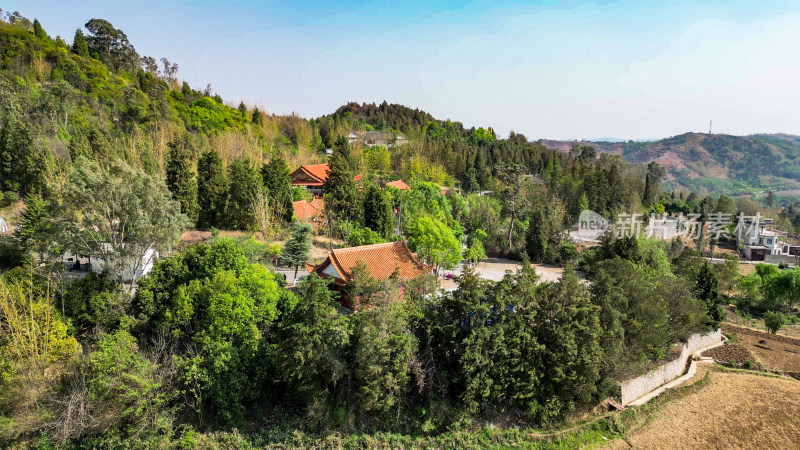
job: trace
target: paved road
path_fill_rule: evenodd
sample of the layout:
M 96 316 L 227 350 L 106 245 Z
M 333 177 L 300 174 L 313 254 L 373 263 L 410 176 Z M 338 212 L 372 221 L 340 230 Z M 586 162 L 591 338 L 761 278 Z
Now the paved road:
M 277 273 L 281 274 L 285 276 L 288 284 L 290 285 L 294 284 L 295 277 L 295 273 L 294 269 L 285 269 L 282 268 L 278 269 L 272 269 Z M 297 282 L 301 281 L 304 278 L 310 274 L 304 267 L 300 267 L 297 272 Z
M 501 281 L 507 271 L 515 272 L 521 268 L 522 264 L 516 261 L 498 258 L 489 258 L 480 262 L 475 266 L 474 270 L 481 278 L 494 281 Z M 563 273 L 563 268 L 555 266 L 542 264 L 532 264 L 540 278 L 540 282 L 554 282 L 559 280 Z M 440 285 L 443 289 L 450 290 L 457 288 L 456 283 L 451 279 L 441 278 Z M 459 275 L 462 273 L 461 267 L 443 273 L 450 273 L 454 275 Z

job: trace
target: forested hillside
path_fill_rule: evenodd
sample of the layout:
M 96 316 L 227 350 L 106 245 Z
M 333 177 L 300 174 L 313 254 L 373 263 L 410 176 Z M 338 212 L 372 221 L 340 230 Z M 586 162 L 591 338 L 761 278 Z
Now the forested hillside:
M 704 189 L 710 192 L 749 193 L 755 190 L 778 190 L 797 187 L 800 182 L 800 141 L 797 137 L 783 134 L 769 135 L 736 136 L 720 134 L 688 133 L 669 138 L 647 142 L 623 142 L 615 143 L 605 142 L 579 143 L 579 145 L 593 145 L 599 152 L 621 155 L 630 163 L 643 163 L 655 161 L 667 169 L 667 178 L 673 186 L 698 192 Z M 542 144 L 567 152 L 575 143 L 570 141 L 546 141 Z

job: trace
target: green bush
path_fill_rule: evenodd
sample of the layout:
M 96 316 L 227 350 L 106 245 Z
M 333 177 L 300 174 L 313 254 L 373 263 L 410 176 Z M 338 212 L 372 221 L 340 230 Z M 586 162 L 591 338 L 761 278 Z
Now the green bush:
M 16 239 L 5 237 L 0 237 L 0 269 L 3 270 L 26 265 L 30 259 L 30 255 L 19 243 Z
M 773 311 L 768 311 L 764 316 L 764 321 L 765 325 L 770 333 L 775 334 L 786 324 L 786 317 L 782 313 Z
M 17 193 L 12 191 L 6 191 L 0 195 L 0 209 L 11 205 L 15 203 L 20 199 Z

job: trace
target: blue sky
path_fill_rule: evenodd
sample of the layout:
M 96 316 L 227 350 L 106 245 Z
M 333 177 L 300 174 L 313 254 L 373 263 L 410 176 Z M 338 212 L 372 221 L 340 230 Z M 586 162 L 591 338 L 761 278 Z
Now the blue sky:
M 757 132 L 800 132 L 800 10 L 790 2 L 760 1 L 698 2 L 671 1 L 515 2 L 353 1 L 349 2 L 157 1 L 117 2 L 105 0 L 71 4 L 61 1 L 11 1 L 2 6 L 7 11 L 19 10 L 25 16 L 39 19 L 48 33 L 71 40 L 75 29 L 94 17 L 104 18 L 125 32 L 140 54 L 167 58 L 180 65 L 179 77 L 197 88 L 209 84 L 229 103 L 245 102 L 279 114 L 295 112 L 309 118 L 331 112 L 346 101 L 393 102 L 426 110 L 435 116 L 461 121 L 467 126 L 491 126 L 503 136 L 511 129 L 532 138 L 564 139 L 614 137 L 629 139 L 661 138 L 689 131 L 706 131 L 712 118 L 715 132 L 746 134 Z

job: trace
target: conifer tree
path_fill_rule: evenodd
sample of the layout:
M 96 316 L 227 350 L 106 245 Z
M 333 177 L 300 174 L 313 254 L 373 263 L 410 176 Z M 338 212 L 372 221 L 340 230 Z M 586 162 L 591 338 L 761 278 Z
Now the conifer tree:
M 337 312 L 334 302 L 333 293 L 327 286 L 328 281 L 313 274 L 301 282 L 298 293 L 300 300 L 295 308 L 290 312 L 281 328 L 277 354 L 282 372 L 292 388 L 297 392 L 299 398 L 311 404 L 327 405 L 329 395 L 344 383 L 339 382 L 346 374 L 347 365 L 346 361 L 350 334 L 347 318 Z
M 42 39 L 48 39 L 48 35 L 47 34 L 43 29 L 43 28 L 38 20 L 39 19 L 34 19 L 33 25 L 34 35 L 39 38 Z
M 716 329 L 724 316 L 720 303 L 718 284 L 718 280 L 708 262 L 705 262 L 698 273 L 695 286 L 695 295 L 697 299 L 703 301 L 706 306 L 710 320 L 710 325 Z
M 253 112 L 252 113 L 251 120 L 254 124 L 261 125 L 263 122 L 262 115 L 261 111 L 257 108 L 254 108 Z
M 221 158 L 215 150 L 209 150 L 202 156 L 198 162 L 197 178 L 199 211 L 198 216 L 197 226 L 201 228 L 220 227 L 224 218 L 228 192 L 228 182 Z
M 647 207 L 648 207 L 657 201 L 663 191 L 662 182 L 665 172 L 664 168 L 654 161 L 648 164 L 645 180 L 645 187 L 642 199 L 642 204 Z
M 48 233 L 50 221 L 48 219 L 47 203 L 42 200 L 38 195 L 30 194 L 25 197 L 25 204 L 26 208 L 21 216 L 20 226 L 15 232 L 15 236 L 22 246 L 27 251 L 34 251 L 38 253 L 40 260 L 44 260 L 44 254 L 50 246 Z
M 254 168 L 252 162 L 246 158 L 238 158 L 233 160 L 228 168 L 229 189 L 228 190 L 228 202 L 226 208 L 227 223 L 231 228 L 241 230 L 246 230 L 256 225 L 256 221 L 255 212 L 253 206 L 253 199 L 257 194 L 257 189 L 264 189 L 260 173 Z
M 104 133 L 96 129 L 92 129 L 89 134 L 88 139 L 91 149 L 92 159 L 101 163 L 102 164 L 107 163 L 111 155 L 111 150 L 110 145 Z
M 326 210 L 330 211 L 337 219 L 361 223 L 363 213 L 358 187 L 354 179 L 355 175 L 355 165 L 351 156 L 349 144 L 346 137 L 340 136 L 335 142 L 333 152 L 329 162 L 330 172 L 324 186 Z
M 80 56 L 85 57 L 89 57 L 88 49 L 88 45 L 84 35 L 80 29 L 77 29 L 74 36 L 73 43 L 71 48 L 72 52 Z
M 293 215 L 293 207 L 290 172 L 287 164 L 284 159 L 277 157 L 273 157 L 268 163 L 263 165 L 261 169 L 261 175 L 265 186 L 268 188 L 273 204 L 285 223 L 291 222 Z
M 172 192 L 174 198 L 180 202 L 181 206 L 181 211 L 195 224 L 198 219 L 198 213 L 197 192 L 198 186 L 191 168 L 191 155 L 187 148 L 180 142 L 170 142 L 166 168 L 166 181 L 168 189 Z
M 85 157 L 89 158 L 91 153 L 91 147 L 89 142 L 84 133 L 79 131 L 72 134 L 70 141 L 69 146 L 70 157 L 72 161 L 76 161 L 79 157 Z
M 311 229 L 310 225 L 303 223 L 295 223 L 292 228 L 292 238 L 287 242 L 283 252 L 282 258 L 286 264 L 295 269 L 294 280 L 295 284 L 297 280 L 297 274 L 299 266 L 304 264 L 308 259 L 311 246 Z
M 376 232 L 385 239 L 389 239 L 393 231 L 393 225 L 391 205 L 386 193 L 376 185 L 372 184 L 367 189 L 364 204 L 364 226 Z

